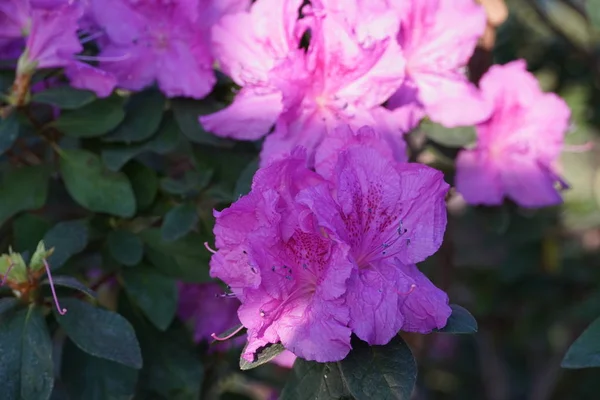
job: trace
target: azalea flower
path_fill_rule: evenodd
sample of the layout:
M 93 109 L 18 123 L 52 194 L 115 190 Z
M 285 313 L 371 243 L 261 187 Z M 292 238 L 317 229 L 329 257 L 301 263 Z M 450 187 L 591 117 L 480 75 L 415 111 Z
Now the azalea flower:
M 169 97 L 183 96 L 197 98 L 203 98 L 211 91 L 216 81 L 213 69 L 213 58 L 210 46 L 210 27 L 209 23 L 219 19 L 221 13 L 237 11 L 248 8 L 249 0 L 228 1 L 223 4 L 216 0 L 137 1 L 121 0 L 91 0 L 90 14 L 97 25 L 105 34 L 99 41 L 101 51 L 98 58 L 102 69 L 114 75 L 120 87 L 132 90 L 140 90 L 156 82 L 162 91 Z
M 460 151 L 457 161 L 456 187 L 469 204 L 501 205 L 505 196 L 524 207 L 541 207 L 559 204 L 563 201 L 555 186 L 567 186 L 552 168 L 562 149 L 564 136 L 568 127 L 570 111 L 565 102 L 555 94 L 542 92 L 536 78 L 526 70 L 526 64 L 522 59 L 502 66 L 493 66 L 484 76 L 481 81 L 481 88 L 483 95 L 489 103 L 493 105 L 493 112 L 490 118 L 476 126 L 478 139 L 475 148 Z
M 393 110 L 405 130 L 413 129 L 426 114 L 433 121 L 448 127 L 471 125 L 487 118 L 491 111 L 489 105 L 485 102 L 477 89 L 465 76 L 464 70 L 486 25 L 486 15 L 484 9 L 472 0 L 414 0 L 395 4 L 403 17 L 397 38 L 406 59 L 406 78 L 401 87 L 389 100 L 388 107 Z
M 397 146 L 403 148 L 401 131 L 395 126 L 390 112 L 380 106 L 400 85 L 404 78 L 404 61 L 399 46 L 394 39 L 396 32 L 381 32 L 380 25 L 399 27 L 399 17 L 391 11 L 365 22 L 352 24 L 346 17 L 318 2 L 301 10 L 303 18 L 297 18 L 301 0 L 258 0 L 249 12 L 227 15 L 213 29 L 213 45 L 222 69 L 242 88 L 230 106 L 214 114 L 199 117 L 204 128 L 220 136 L 246 140 L 256 140 L 267 134 L 274 125 L 274 133 L 266 137 L 261 156 L 261 165 L 266 165 L 272 160 L 285 155 L 298 145 L 308 149 L 309 165 L 313 163 L 314 153 L 326 136 L 340 125 L 362 126 L 368 124 L 376 127 L 393 142 L 401 142 Z M 310 36 L 307 48 L 301 48 L 301 38 Z M 403 151 L 399 149 L 398 154 L 404 157 Z

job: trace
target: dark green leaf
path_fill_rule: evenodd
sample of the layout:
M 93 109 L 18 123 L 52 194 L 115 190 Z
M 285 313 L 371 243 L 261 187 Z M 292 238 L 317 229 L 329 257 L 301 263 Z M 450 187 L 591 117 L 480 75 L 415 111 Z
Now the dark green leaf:
M 71 340 L 82 350 L 91 355 L 120 363 L 127 366 L 138 369 L 142 367 L 142 361 L 140 349 L 132 326 L 123 317 L 116 313 L 95 307 L 88 303 L 72 298 L 62 298 L 60 304 L 68 310 L 63 316 L 54 311 L 56 318 Z
M 45 219 L 37 215 L 30 213 L 24 213 L 14 219 L 12 224 L 13 230 L 13 249 L 18 252 L 23 252 L 28 251 L 33 254 L 40 240 L 42 240 L 45 234 L 51 228 L 51 223 Z
M 340 370 L 350 392 L 357 399 L 410 399 L 416 381 L 417 367 L 412 353 L 400 336 L 396 336 L 386 346 L 370 346 L 366 343 L 358 340 L 353 340 L 352 350 L 346 358 L 338 363 Z
M 276 344 L 270 344 L 258 350 L 254 361 L 250 362 L 245 359 L 241 356 L 240 359 L 240 370 L 247 370 L 255 368 L 264 364 L 270 361 L 286 349 L 279 343 Z M 243 355 L 245 352 L 245 347 L 241 354 Z
M 109 171 L 104 169 L 98 157 L 94 154 L 85 150 L 64 150 L 61 155 L 60 166 L 64 182 L 69 193 L 79 204 L 92 211 L 112 214 L 121 217 L 130 217 L 135 214 L 136 206 L 135 196 L 130 183 L 126 175 L 122 173 Z
M 157 268 L 162 273 L 168 276 L 187 282 L 192 282 L 199 283 L 213 281 L 209 275 L 208 258 L 199 261 L 197 257 L 178 256 L 176 257 L 150 246 L 146 251 L 146 255 L 151 264 Z
M 441 329 L 435 331 L 444 333 L 459 334 L 471 334 L 477 332 L 478 327 L 477 322 L 473 316 L 467 310 L 460 306 L 453 304 L 449 305 L 452 309 L 452 313 L 448 320 L 446 326 Z
M 160 124 L 165 104 L 165 98 L 159 91 L 152 89 L 134 94 L 127 105 L 126 116 L 122 124 L 117 127 L 114 132 L 103 139 L 108 142 L 123 142 L 127 143 L 143 141 L 151 137 L 157 130 Z
M 46 400 L 50 397 L 54 383 L 52 352 L 52 344 L 44 317 L 38 309 L 32 306 L 12 314 L 10 318 L 4 319 L 0 325 L 0 380 L 2 384 L 2 400 Z
M 47 198 L 48 190 L 49 167 L 41 165 L 12 169 L 3 175 L 0 184 L 0 227 L 8 219 L 21 211 L 38 209 L 44 206 Z
M 208 185 L 212 177 L 212 171 L 187 171 L 183 177 L 179 179 L 167 178 L 162 179 L 160 183 L 161 188 L 168 193 L 173 194 L 187 196 L 192 196 L 197 193 L 198 193 Z
M 86 138 L 102 136 L 116 127 L 122 122 L 125 116 L 123 108 L 123 99 L 116 95 L 103 99 L 99 99 L 91 103 L 76 110 L 63 112 L 58 119 L 51 124 L 59 130 L 69 136 L 81 138 Z
M 70 110 L 82 107 L 92 102 L 97 98 L 94 92 L 86 90 L 77 89 L 70 86 L 61 86 L 47 89 L 33 94 L 32 97 L 32 101 L 35 102 L 53 105 L 65 110 Z
M 92 356 L 82 351 L 68 339 L 64 345 L 62 363 L 62 381 L 72 399 L 99 400 L 124 400 L 131 399 L 134 393 L 138 375 L 138 370 L 107 360 Z
M 125 166 L 123 171 L 128 177 L 131 183 L 131 185 L 135 194 L 137 206 L 139 210 L 147 209 L 153 203 L 158 191 L 158 179 L 155 171 L 138 162 L 132 162 Z
M 181 239 L 174 241 L 163 241 L 161 231 L 157 228 L 152 228 L 139 233 L 142 238 L 149 246 L 162 252 L 174 256 L 180 256 L 195 257 L 202 261 L 210 259 L 210 253 L 206 250 L 202 244 L 207 240 L 198 234 L 192 233 Z
M 198 215 L 195 206 L 192 204 L 180 204 L 171 209 L 165 216 L 161 231 L 163 240 L 168 241 L 174 241 L 183 237 L 195 227 L 198 221 Z
M 430 140 L 447 147 L 463 147 L 471 143 L 475 142 L 476 138 L 475 128 L 471 126 L 467 127 L 447 128 L 439 124 L 434 123 L 430 121 L 423 121 L 418 129 L 423 131 Z
M 19 120 L 18 122 L 17 114 L 14 112 L 5 119 L 0 119 L 0 155 L 4 154 L 8 150 L 10 149 L 19 135 L 20 129 Z
M 13 309 L 19 304 L 19 300 L 16 298 L 12 297 L 9 297 L 5 298 L 1 298 L 0 301 L 0 314 L 2 314 Z
M 163 333 L 153 332 L 147 329 L 140 333 L 140 339 L 142 343 L 145 365 L 142 371 L 142 385 L 144 389 L 157 393 L 168 399 L 177 400 L 199 399 L 203 376 L 203 367 L 194 351 L 194 346 L 189 339 L 189 334 L 181 328 L 173 329 Z
M 561 364 L 563 368 L 577 369 L 595 367 L 600 367 L 600 318 L 598 318 L 585 330 L 579 338 L 578 337 L 568 350 Z
M 114 259 L 124 265 L 131 266 L 138 264 L 141 260 L 143 255 L 143 241 L 137 236 L 130 232 L 122 230 L 109 232 L 107 239 L 108 246 L 110 253 Z
M 259 164 L 259 160 L 255 159 L 247 165 L 247 166 L 242 172 L 237 181 L 235 186 L 233 200 L 237 199 L 241 196 L 248 194 L 250 192 L 253 178 L 255 174 L 258 169 Z
M 280 400 L 335 400 L 345 399 L 352 400 L 355 398 L 351 396 L 340 372 L 339 365 L 335 363 L 319 363 L 298 358 L 295 362 L 291 376 L 288 380 L 280 396 Z
M 43 239 L 46 249 L 54 247 L 54 251 L 47 261 L 53 270 L 59 268 L 72 256 L 84 250 L 88 242 L 88 229 L 84 221 L 78 220 L 72 220 L 58 223 L 45 234 Z
M 89 296 L 93 299 L 97 297 L 96 293 L 78 280 L 76 278 L 68 276 L 53 276 L 53 284 L 56 286 L 61 286 L 70 288 L 81 292 Z M 50 284 L 49 280 L 45 280 L 41 283 L 44 285 L 48 285 Z
M 120 170 L 128 161 L 141 154 L 148 152 L 153 152 L 159 154 L 165 154 L 176 148 L 179 142 L 179 130 L 172 116 L 166 116 L 162 123 L 157 135 L 151 139 L 145 142 L 137 144 L 121 145 L 111 145 L 102 151 L 102 159 L 107 168 L 114 171 Z
M 173 279 L 152 271 L 147 268 L 137 267 L 137 268 L 123 271 L 122 275 L 127 293 L 142 310 L 147 317 L 156 327 L 162 331 L 166 330 L 169 326 L 174 318 L 177 307 L 177 289 L 175 281 Z
M 172 108 L 177 122 L 181 130 L 187 138 L 193 142 L 202 144 L 215 145 L 221 143 L 222 140 L 204 130 L 199 122 L 199 116 L 209 114 L 218 110 L 206 100 L 204 101 L 182 98 L 171 99 Z

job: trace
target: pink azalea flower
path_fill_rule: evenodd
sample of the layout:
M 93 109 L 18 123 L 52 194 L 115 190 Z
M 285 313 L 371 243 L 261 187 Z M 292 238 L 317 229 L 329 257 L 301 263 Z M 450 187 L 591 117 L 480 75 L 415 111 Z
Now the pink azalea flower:
M 210 92 L 216 81 L 213 70 L 213 58 L 210 46 L 210 27 L 207 20 L 214 22 L 224 13 L 248 8 L 249 0 L 230 0 L 226 2 L 215 0 L 171 0 L 157 1 L 103 0 L 91 0 L 91 13 L 98 26 L 105 31 L 107 37 L 100 41 L 102 50 L 99 56 L 101 68 L 113 74 L 117 79 L 119 86 L 132 90 L 140 90 L 156 82 L 162 91 L 169 97 L 182 96 L 197 98 L 202 98 Z
M 406 58 L 406 81 L 387 104 L 395 113 L 405 129 L 413 129 L 426 114 L 434 121 L 449 127 L 474 124 L 488 118 L 491 109 L 483 100 L 476 87 L 468 81 L 463 71 L 475 48 L 478 38 L 483 34 L 486 24 L 486 16 L 484 10 L 472 0 L 414 0 L 398 6 L 404 11 L 409 3 L 409 10 L 403 14 L 398 40 Z
M 403 58 L 398 45 L 394 39 L 396 32 L 382 32 L 379 26 L 399 26 L 398 18 L 392 11 L 363 22 L 357 14 L 352 22 L 344 15 L 317 2 L 311 7 L 303 7 L 304 18 L 297 17 L 302 0 L 258 0 L 248 12 L 226 16 L 213 29 L 213 44 L 221 67 L 242 88 L 231 106 L 214 114 L 199 117 L 204 128 L 220 136 L 246 140 L 255 140 L 266 135 L 274 124 L 275 132 L 266 138 L 261 156 L 261 165 L 288 153 L 299 144 L 308 150 L 310 165 L 313 161 L 314 153 L 326 135 L 340 125 L 362 126 L 367 124 L 375 126 L 383 133 L 401 142 L 401 132 L 394 124 L 389 111 L 380 106 L 400 85 L 404 77 Z M 310 31 L 310 43 L 307 49 L 300 49 L 301 37 L 306 31 Z
M 350 330 L 348 326 L 348 309 L 343 298 L 345 283 L 353 268 L 348 259 L 348 246 L 330 239 L 326 231 L 316 225 L 314 218 L 307 208 L 294 202 L 299 193 L 325 181 L 320 176 L 306 168 L 306 153 L 296 152 L 287 159 L 275 162 L 257 172 L 253 182 L 252 191 L 229 208 L 217 213 L 215 229 L 217 252 L 211 261 L 211 274 L 227 282 L 242 304 L 238 311 L 239 318 L 248 331 L 248 342 L 243 357 L 252 362 L 257 351 L 270 343 L 281 343 L 296 355 L 305 359 L 323 362 L 343 359 L 350 350 Z
M 493 112 L 490 118 L 476 126 L 478 137 L 477 145 L 472 149 L 460 151 L 457 161 L 456 187 L 469 204 L 500 205 L 506 195 L 520 205 L 526 207 L 540 207 L 559 204 L 562 200 L 555 187 L 556 183 L 566 186 L 554 171 L 552 165 L 560 155 L 571 112 L 566 103 L 555 94 L 542 92 L 536 78 L 526 70 L 526 63 L 520 60 L 501 66 L 493 66 L 481 80 L 481 89 L 484 96 L 493 106 Z
M 397 163 L 377 150 L 354 145 L 340 152 L 332 178 L 333 191 L 328 184 L 314 186 L 301 194 L 298 201 L 307 205 L 317 217 L 319 224 L 341 241 L 350 245 L 350 253 L 355 267 L 347 283 L 346 302 L 350 310 L 350 327 L 358 337 L 373 345 L 384 345 L 401 330 L 425 333 L 444 326 L 451 312 L 446 294 L 434 286 L 414 265 L 437 251 L 442 241 L 446 223 L 445 196 L 449 186 L 444 182 L 442 173 L 421 164 Z

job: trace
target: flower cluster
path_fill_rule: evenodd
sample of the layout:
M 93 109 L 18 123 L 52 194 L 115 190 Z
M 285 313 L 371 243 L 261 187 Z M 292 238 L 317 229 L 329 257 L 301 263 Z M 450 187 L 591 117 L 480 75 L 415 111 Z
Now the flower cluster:
M 404 138 L 426 118 L 447 128 L 475 125 L 477 142 L 458 153 L 455 187 L 470 205 L 500 205 L 506 197 L 527 208 L 561 203 L 560 189 L 567 186 L 555 170 L 571 112 L 562 99 L 542 91 L 522 60 L 489 69 L 478 86 L 467 77 L 466 66 L 486 26 L 486 11 L 473 0 L 4 0 L 0 6 L 0 59 L 14 61 L 17 75 L 7 102 L 15 107 L 28 103 L 32 77 L 38 69 L 62 68 L 72 86 L 93 91 L 100 97 L 109 96 L 117 88 L 135 92 L 155 84 L 167 97 L 206 98 L 216 84 L 215 65 L 239 87 L 230 106 L 198 118 L 203 129 L 223 138 L 254 141 L 263 138 L 259 169 L 253 180 L 251 192 L 215 215 L 216 248 L 211 261 L 211 275 L 227 283 L 237 300 L 227 305 L 218 301 L 222 314 L 212 317 L 207 310 L 215 288 L 182 287 L 181 318 L 196 320 L 196 341 L 235 322 L 234 309 L 248 334 L 244 357 L 251 361 L 262 347 L 280 342 L 298 357 L 322 362 L 341 360 L 349 353 L 351 334 L 373 345 L 387 344 L 400 330 L 425 333 L 445 326 L 451 311 L 446 293 L 435 287 L 415 266 L 440 248 L 446 225 L 445 197 L 449 188 L 441 172 L 421 164 L 410 163 Z

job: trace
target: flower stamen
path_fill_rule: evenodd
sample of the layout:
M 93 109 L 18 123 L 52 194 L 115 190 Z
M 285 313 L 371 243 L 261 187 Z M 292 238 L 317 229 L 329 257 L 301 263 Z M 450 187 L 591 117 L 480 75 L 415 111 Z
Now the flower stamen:
M 58 311 L 60 315 L 62 315 L 66 314 L 67 310 L 66 308 L 61 308 L 55 290 L 53 280 L 51 275 L 50 268 L 45 258 L 43 261 L 49 281 L 53 297 L 57 310 Z

